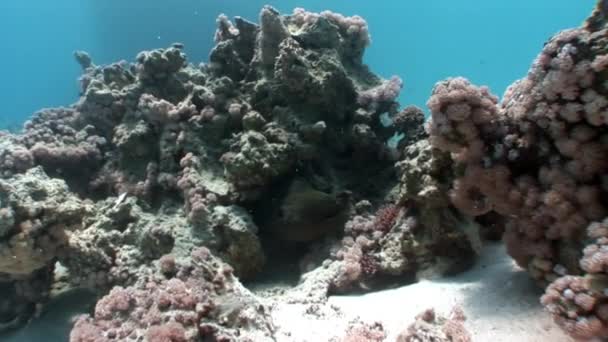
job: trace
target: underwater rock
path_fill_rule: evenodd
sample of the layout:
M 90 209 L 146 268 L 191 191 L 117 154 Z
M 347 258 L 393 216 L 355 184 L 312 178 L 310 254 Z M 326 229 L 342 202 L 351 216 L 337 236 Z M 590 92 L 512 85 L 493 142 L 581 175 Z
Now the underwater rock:
M 226 75 L 236 82 L 244 78 L 249 70 L 248 66 L 251 62 L 256 52 L 256 38 L 259 32 L 259 26 L 244 19 L 239 17 L 234 18 L 235 24 L 231 23 L 228 17 L 224 15 L 220 15 L 217 20 L 217 29 L 215 35 L 215 41 L 216 45 L 212 50 L 209 57 L 210 69 L 215 75 Z
M 428 140 L 421 140 L 405 148 L 403 160 L 395 164 L 401 175 L 400 186 L 400 197 L 402 203 L 412 202 L 428 208 L 439 208 L 449 206 L 449 199 L 446 195 L 450 186 L 452 163 L 448 154 L 432 147 Z
M 262 268 L 265 262 L 265 257 L 259 239 L 257 238 L 258 228 L 249 214 L 245 209 L 235 205 L 227 207 L 217 205 L 214 207 L 210 219 L 210 224 L 216 232 L 220 240 L 219 245 L 226 246 L 223 250 L 220 246 L 220 255 L 235 269 L 235 273 L 242 279 L 247 279 L 257 274 Z
M 15 328 L 29 319 L 49 297 L 55 261 L 67 249 L 69 232 L 82 228 L 84 218 L 90 211 L 89 205 L 84 203 L 69 191 L 63 180 L 49 178 L 40 167 L 35 167 L 22 174 L 16 174 L 9 178 L 0 179 L 0 285 L 3 295 L 0 301 L 0 330 Z
M 84 71 L 85 70 L 94 66 L 92 59 L 88 53 L 84 51 L 76 51 L 75 53 L 74 51 L 74 56 L 78 63 Z
M 0 178 L 10 178 L 13 174 L 24 172 L 34 166 L 34 158 L 28 148 L 19 143 L 16 138 L 8 134 L 4 134 L 0 132 Z
M 421 108 L 414 106 L 407 106 L 396 114 L 392 119 L 392 123 L 398 131 L 404 134 L 401 144 L 405 146 L 423 139 L 427 137 L 427 135 L 424 129 L 425 115 Z
M 42 305 L 46 304 L 50 297 L 50 288 L 53 281 L 53 265 L 39 269 L 27 275 L 19 276 L 11 275 L 0 273 L 0 290 L 3 295 L 0 299 L 0 333 L 1 333 L 19 328 L 24 324 L 34 315 L 39 313 Z
M 309 12 L 301 8 L 296 8 L 291 16 L 288 16 L 288 27 L 290 31 L 296 38 L 303 37 L 303 42 L 309 42 L 309 44 L 319 45 L 319 47 L 332 48 L 337 50 L 345 64 L 361 64 L 364 50 L 371 42 L 368 26 L 364 19 L 359 16 L 346 17 L 340 14 L 329 11 L 324 11 L 318 14 Z M 337 41 L 335 32 L 336 28 L 339 35 Z
M 60 263 L 67 268 L 69 275 L 69 282 L 76 287 L 83 287 L 103 291 L 115 285 L 127 286 L 133 283 L 138 277 L 139 273 L 153 261 L 172 251 L 176 243 L 176 232 L 180 224 L 187 226 L 186 220 L 159 213 L 153 215 L 144 211 L 136 202 L 132 196 L 128 198 L 109 200 L 97 203 L 95 209 L 96 215 L 87 219 L 85 227 L 81 230 L 69 235 L 69 243 L 64 253 L 59 259 Z
M 452 163 L 448 155 L 432 147 L 427 140 L 421 140 L 406 147 L 404 153 L 404 159 L 396 164 L 401 176 L 399 192 L 399 201 L 415 213 L 411 218 L 417 227 L 409 231 L 415 235 L 417 240 L 426 240 L 427 242 L 413 245 L 420 245 L 427 246 L 427 256 L 448 259 L 453 259 L 449 263 L 454 267 L 453 271 L 459 268 L 463 268 L 474 260 L 474 254 L 479 252 L 481 245 L 479 234 L 468 218 L 464 217 L 458 213 L 449 201 L 448 192 L 453 177 L 452 173 Z M 420 250 L 410 250 L 415 255 L 420 255 Z M 466 228 L 472 228 L 471 232 Z
M 67 233 L 82 228 L 84 216 L 88 214 L 89 207 L 69 191 L 66 185 L 62 180 L 49 178 L 39 166 L 31 169 L 24 174 L 19 174 L 7 179 L 0 179 L 0 211 L 7 220 L 2 222 L 3 229 L 0 238 L 0 273 L 18 276 L 25 276 L 37 270 L 52 264 L 61 251 L 67 244 Z
M 221 160 L 224 165 L 227 178 L 239 187 L 254 187 L 267 185 L 273 178 L 277 178 L 285 174 L 293 164 L 293 148 L 286 142 L 281 141 L 271 142 L 261 133 L 253 131 L 247 131 L 241 135 L 239 140 L 233 146 L 234 152 L 228 152 L 222 156 Z
M 277 10 L 269 6 L 265 6 L 260 13 L 260 34 L 258 40 L 258 47 L 256 57 L 264 68 L 272 68 L 274 65 L 279 52 L 279 46 L 283 40 L 287 38 L 289 34 L 283 22 L 284 19 Z
M 157 83 L 162 83 L 168 80 L 170 76 L 174 75 L 184 67 L 186 63 L 186 56 L 178 47 L 171 47 L 170 48 L 151 51 L 145 51 L 138 54 L 136 58 L 138 65 L 137 64 L 138 79 L 145 84 L 148 83 L 152 84 Z

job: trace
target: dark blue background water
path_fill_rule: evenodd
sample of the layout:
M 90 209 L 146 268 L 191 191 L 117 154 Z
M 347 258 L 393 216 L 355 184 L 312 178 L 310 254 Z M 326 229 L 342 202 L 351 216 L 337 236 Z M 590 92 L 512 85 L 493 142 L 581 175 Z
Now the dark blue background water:
M 448 76 L 464 75 L 477 83 L 488 84 L 499 96 L 508 84 L 524 75 L 530 63 L 548 37 L 560 29 L 578 26 L 593 7 L 594 0 L 389 0 L 373 1 L 285 0 L 275 1 L 239 0 L 1 0 L 0 5 L 0 127 L 18 126 L 38 108 L 71 104 L 77 97 L 77 81 L 79 68 L 72 58 L 72 51 L 80 49 L 89 51 L 97 65 L 123 59 L 132 60 L 138 51 L 166 46 L 177 41 L 185 43 L 191 61 L 205 61 L 212 44 L 216 16 L 221 12 L 231 16 L 239 15 L 255 21 L 261 5 L 268 3 L 289 14 L 295 6 L 317 11 L 328 9 L 350 15 L 359 14 L 366 18 L 370 26 L 373 42 L 366 54 L 366 60 L 374 71 L 386 77 L 396 74 L 405 79 L 405 88 L 401 98 L 402 102 L 423 106 L 434 82 Z

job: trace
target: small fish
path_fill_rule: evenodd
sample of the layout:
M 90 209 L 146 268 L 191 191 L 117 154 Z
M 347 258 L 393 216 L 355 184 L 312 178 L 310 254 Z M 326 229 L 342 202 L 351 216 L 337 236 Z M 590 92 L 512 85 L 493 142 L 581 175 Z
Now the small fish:
M 115 202 L 113 209 L 119 208 L 118 207 L 119 205 L 123 203 L 127 196 L 127 193 L 125 192 L 120 195 Z

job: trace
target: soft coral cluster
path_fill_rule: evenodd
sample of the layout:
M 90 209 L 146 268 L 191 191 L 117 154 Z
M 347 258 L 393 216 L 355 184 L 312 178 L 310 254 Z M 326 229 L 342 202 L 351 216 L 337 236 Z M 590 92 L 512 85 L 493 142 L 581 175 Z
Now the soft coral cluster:
M 69 192 L 66 185 L 63 181 L 49 178 L 40 167 L 29 169 L 28 173 L 16 175 L 7 180 L 0 179 L 0 211 L 3 218 L 0 233 L 0 273 L 5 273 L 11 275 L 27 275 L 37 270 L 51 265 L 68 243 L 67 235 L 69 231 L 81 228 L 88 209 L 78 198 Z
M 556 315 L 560 324 L 573 336 L 604 336 L 602 319 L 579 319 L 593 307 L 582 277 L 557 278 L 564 275 L 592 274 L 590 266 L 596 264 L 599 255 L 587 256 L 585 228 L 592 222 L 602 220 L 608 213 L 606 205 L 608 161 L 605 156 L 608 151 L 606 111 L 608 107 L 608 92 L 606 88 L 605 35 L 608 29 L 606 19 L 607 1 L 600 1 L 595 11 L 583 27 L 561 32 L 548 41 L 525 78 L 514 83 L 506 92 L 500 104 L 484 87 L 477 87 L 462 78 L 452 79 L 437 84 L 428 103 L 432 116 L 428 129 L 434 146 L 450 153 L 457 164 L 455 170 L 456 180 L 451 191 L 452 204 L 473 217 L 494 212 L 505 222 L 504 240 L 509 254 L 543 286 L 553 282 L 544 301 Z M 571 304 L 555 305 L 557 298 L 563 298 L 563 289 L 578 288 L 567 292 L 565 303 L 579 298 L 574 310 L 561 310 Z
M 568 275 L 559 278 L 549 285 L 541 299 L 542 303 L 553 316 L 555 320 L 567 333 L 576 338 L 583 340 L 598 337 L 608 337 L 608 297 L 606 293 L 608 282 L 606 275 L 608 268 L 608 219 L 601 222 L 595 222 L 590 224 L 587 229 L 587 235 L 591 242 L 583 249 L 583 256 L 580 261 L 580 265 L 586 276 Z
M 427 130 L 430 136 L 430 142 L 434 147 L 451 153 L 454 160 L 465 165 L 463 175 L 455 180 L 450 196 L 454 205 L 462 211 L 473 216 L 481 215 L 493 210 L 497 210 L 496 205 L 500 204 L 508 191 L 507 184 L 509 173 L 505 168 L 492 166 L 489 160 L 483 158 L 488 144 L 485 139 L 491 139 L 498 134 L 496 125 L 497 111 L 497 97 L 491 94 L 487 88 L 474 86 L 467 80 L 463 78 L 453 78 L 439 83 L 434 87 L 432 95 L 427 104 L 432 114 L 432 118 L 428 123 Z
M 43 166 L 46 172 L 52 175 L 62 175 L 69 183 L 82 183 L 96 171 L 101 164 L 107 140 L 96 133 L 96 128 L 81 121 L 80 113 L 72 108 L 58 108 L 54 109 L 46 109 L 39 112 L 30 120 L 25 123 L 23 133 L 16 138 L 22 145 L 28 148 L 35 164 Z
M 380 342 L 385 341 L 387 335 L 382 324 L 375 322 L 377 323 L 371 324 L 361 323 L 357 323 L 350 326 L 344 336 L 339 339 L 332 340 L 332 342 Z
M 514 84 L 507 92 L 500 107 L 495 106 L 496 100 L 483 88 L 477 88 L 463 79 L 452 79 L 437 85 L 429 102 L 432 114 L 429 130 L 433 146 L 452 152 L 454 159 L 463 166 L 450 193 L 453 204 L 468 215 L 477 216 L 493 211 L 507 217 L 505 240 L 510 253 L 520 265 L 527 267 L 540 282 L 550 282 L 555 278 L 554 267 L 560 265 L 575 273 L 579 267 L 563 256 L 571 254 L 558 251 L 578 246 L 556 245 L 557 241 L 575 239 L 590 221 L 601 219 L 607 212 L 601 200 L 604 190 L 601 179 L 608 167 L 602 154 L 607 150 L 603 138 L 603 125 L 597 126 L 588 116 L 600 113 L 603 107 L 597 107 L 588 115 L 582 115 L 576 120 L 561 114 L 572 111 L 583 114 L 583 105 L 593 96 L 603 99 L 599 74 L 588 65 L 594 54 L 586 55 L 582 52 L 599 43 L 583 38 L 592 34 L 583 29 L 561 33 L 549 43 L 533 67 L 527 78 Z
M 435 212 L 432 216 L 441 216 L 432 220 L 419 213 L 420 208 L 412 202 L 408 205 L 398 204 L 387 204 L 370 213 L 369 203 L 363 201 L 356 206 L 360 213 L 347 222 L 344 231 L 345 235 L 338 245 L 333 248 L 332 255 L 338 262 L 339 266 L 330 283 L 330 292 L 343 292 L 355 289 L 369 290 L 382 286 L 392 279 L 433 269 L 441 273 L 456 272 L 471 263 L 473 253 L 472 246 L 466 235 L 455 226 L 460 222 L 450 216 L 449 210 L 440 215 Z

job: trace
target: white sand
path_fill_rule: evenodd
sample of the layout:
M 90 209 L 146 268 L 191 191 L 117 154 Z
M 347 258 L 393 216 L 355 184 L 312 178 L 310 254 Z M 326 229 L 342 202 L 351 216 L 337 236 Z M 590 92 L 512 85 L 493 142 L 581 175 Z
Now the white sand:
M 351 318 L 358 316 L 365 322 L 378 321 L 382 323 L 389 335 L 387 341 L 394 341 L 397 334 L 404 329 L 413 321 L 415 316 L 426 308 L 433 307 L 439 312 L 447 314 L 454 305 L 460 305 L 468 318 L 466 325 L 473 336 L 473 341 L 488 342 L 543 342 L 547 341 L 556 342 L 573 341 L 560 331 L 538 302 L 541 293 L 523 271 L 517 268 L 508 256 L 501 245 L 492 245 L 484 248 L 479 260 L 474 268 L 458 276 L 430 281 L 425 280 L 412 285 L 365 295 L 331 297 L 329 304 L 340 309 L 336 311 L 326 307 L 318 310 L 326 313 L 326 318 L 316 318 L 303 312 L 305 308 L 297 305 L 279 306 L 274 318 L 282 331 L 292 331 L 291 336 L 284 336 L 280 341 L 316 342 L 327 341 L 333 336 L 340 336 Z

